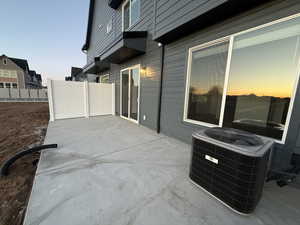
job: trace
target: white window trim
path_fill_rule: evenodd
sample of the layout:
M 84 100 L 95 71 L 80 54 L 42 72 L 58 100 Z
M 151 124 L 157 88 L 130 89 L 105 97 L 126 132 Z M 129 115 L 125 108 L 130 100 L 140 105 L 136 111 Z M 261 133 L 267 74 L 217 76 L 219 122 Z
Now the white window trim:
M 120 71 L 120 117 L 133 122 L 138 124 L 141 122 L 139 121 L 140 115 L 140 105 L 141 87 L 140 83 L 141 77 L 141 65 L 139 64 L 128 67 L 121 70 Z M 138 83 L 139 87 L 138 94 L 138 113 L 137 120 L 131 119 L 128 117 L 126 117 L 122 116 L 122 72 L 128 70 L 134 69 L 137 68 L 139 69 L 139 78 Z M 128 115 L 130 115 L 130 111 L 128 106 Z M 129 91 L 130 93 L 130 90 Z
M 127 3 L 129 3 L 129 27 L 126 29 L 129 29 L 131 25 L 130 24 L 130 19 L 131 21 L 130 15 L 131 13 L 130 0 L 126 0 L 122 5 L 122 31 L 125 31 L 124 26 L 124 8 Z
M 188 123 L 210 127 L 222 127 L 223 123 L 226 100 L 226 95 L 227 93 L 229 76 L 231 59 L 233 48 L 233 42 L 235 37 L 240 35 L 260 29 L 266 27 L 283 22 L 296 18 L 300 17 L 300 13 L 286 17 L 261 25 L 236 33 L 220 38 L 219 39 L 202 44 L 189 48 L 188 55 L 188 60 L 186 76 L 186 80 L 185 97 L 184 104 L 183 121 Z M 228 53 L 226 67 L 223 93 L 221 106 L 221 110 L 219 120 L 219 124 L 217 125 L 190 119 L 187 118 L 188 105 L 189 97 L 189 93 L 191 66 L 192 52 L 212 46 L 219 43 L 225 42 L 226 40 L 229 41 Z M 300 75 L 300 59 L 297 67 L 297 72 L 293 86 L 292 92 L 285 125 L 281 140 L 274 139 L 276 143 L 285 144 L 290 123 L 290 121 L 294 104 L 298 85 L 299 85 Z
M 131 18 L 131 0 L 126 0 L 122 5 L 122 31 L 124 31 L 128 30 L 132 27 L 139 22 L 140 18 L 141 15 L 140 15 L 138 20 L 134 23 L 132 25 Z M 124 8 L 127 3 L 129 3 L 129 25 L 127 29 L 124 29 Z M 141 1 L 139 0 L 140 2 L 141 5 Z

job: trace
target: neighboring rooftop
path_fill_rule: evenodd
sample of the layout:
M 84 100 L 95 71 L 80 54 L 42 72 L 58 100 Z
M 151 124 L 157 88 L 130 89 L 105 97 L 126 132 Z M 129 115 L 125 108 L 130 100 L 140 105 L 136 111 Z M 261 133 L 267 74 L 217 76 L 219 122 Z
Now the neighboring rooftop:
M 32 70 L 30 70 L 29 73 L 31 76 L 36 76 L 36 71 Z
M 6 56 L 5 54 L 0 55 L 3 57 L 6 57 L 11 60 L 18 66 L 27 74 L 29 74 L 32 80 L 35 78 L 33 77 L 35 77 L 37 81 L 42 82 L 42 78 L 41 74 L 37 74 L 35 70 L 30 70 L 28 62 L 26 59 L 15 58 Z
M 36 77 L 38 81 L 42 81 L 42 79 L 41 74 L 36 74 Z
M 82 72 L 83 69 L 81 68 L 75 67 L 71 67 L 71 76 L 73 77 L 77 75 Z
M 29 67 L 28 62 L 26 59 L 21 59 L 17 58 L 7 57 L 11 60 L 21 68 L 25 71 L 29 71 Z

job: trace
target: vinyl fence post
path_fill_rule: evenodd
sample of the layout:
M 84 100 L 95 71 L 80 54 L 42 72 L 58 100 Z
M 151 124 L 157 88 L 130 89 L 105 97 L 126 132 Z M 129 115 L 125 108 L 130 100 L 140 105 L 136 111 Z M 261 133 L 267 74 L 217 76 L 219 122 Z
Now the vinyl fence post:
M 55 113 L 53 102 L 53 90 L 52 86 L 53 84 L 51 79 L 47 79 L 47 83 L 48 97 L 49 112 L 50 114 L 50 121 L 54 121 L 55 120 L 55 116 L 54 111 Z
M 113 83 L 111 84 L 112 92 L 112 115 L 115 115 L 115 83 Z
M 88 118 L 89 118 L 89 86 L 88 81 L 84 81 L 84 101 L 85 113 L 85 117 Z
M 11 93 L 11 88 L 7 88 L 8 92 L 9 99 L 11 99 L 12 98 Z

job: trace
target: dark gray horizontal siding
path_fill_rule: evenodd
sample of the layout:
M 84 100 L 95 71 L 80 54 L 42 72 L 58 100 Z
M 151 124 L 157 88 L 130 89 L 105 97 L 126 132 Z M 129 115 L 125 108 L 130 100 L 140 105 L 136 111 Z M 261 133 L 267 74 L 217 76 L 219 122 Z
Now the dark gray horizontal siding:
M 208 11 L 222 4 L 228 0 L 155 0 L 156 2 L 155 12 L 156 16 L 155 21 L 155 37 L 159 37 L 196 17 L 203 14 Z
M 140 89 L 141 87 L 140 96 L 140 112 L 139 116 L 140 124 L 148 127 L 152 129 L 156 129 L 157 122 L 158 102 L 159 87 L 160 73 L 160 65 L 161 61 L 160 57 L 161 49 L 158 47 L 156 42 L 152 41 L 154 24 L 153 23 L 153 18 L 154 14 L 153 5 L 154 1 L 146 0 L 141 0 L 141 14 L 139 21 L 128 30 L 135 31 L 148 31 L 148 36 L 146 54 L 135 58 L 124 63 L 119 65 L 118 64 L 119 68 L 114 71 L 117 86 L 116 95 L 118 99 L 116 102 L 116 108 L 119 114 L 120 98 L 120 87 L 119 83 L 120 75 L 120 70 L 137 64 L 140 64 L 142 68 L 146 68 L 147 74 L 141 74 Z M 117 27 L 121 33 L 122 25 L 122 19 L 121 17 L 115 20 L 119 22 L 118 23 Z M 144 115 L 146 116 L 146 120 L 142 120 Z M 121 6 L 118 10 L 121 15 Z
M 115 29 L 114 31 L 117 37 L 117 34 L 120 34 L 122 31 L 122 7 L 119 7 L 117 11 L 116 9 L 114 20 L 114 29 Z
M 181 18 L 181 16 L 188 15 L 186 14 L 193 15 L 192 14 L 196 8 L 202 8 L 201 12 L 205 11 L 205 10 L 207 6 L 205 5 L 209 4 L 214 5 L 213 3 L 216 2 L 220 2 L 220 0 L 196 0 L 198 1 L 192 0 L 172 0 L 174 1 L 170 1 L 166 4 L 161 7 L 157 8 L 157 16 L 156 20 L 158 24 L 165 21 L 169 23 L 175 19 Z M 166 19 L 170 20 L 166 21 Z
M 146 54 L 135 58 L 119 65 L 112 64 L 110 70 L 100 74 L 110 73 L 110 81 L 115 83 L 116 108 L 116 114 L 120 114 L 120 70 L 138 64 L 140 64 L 142 68 L 146 68 L 147 74 L 141 74 L 140 91 L 140 117 L 139 119 L 141 124 L 152 129 L 156 129 L 157 122 L 159 85 L 160 77 L 161 53 L 161 49 L 158 47 L 156 42 L 152 41 L 154 28 L 154 0 L 141 0 L 141 9 L 139 21 L 128 30 L 133 31 L 148 31 L 148 36 Z M 102 54 L 106 47 L 115 41 L 122 31 L 122 7 L 120 6 L 117 10 L 113 10 L 108 7 L 106 0 L 96 0 L 94 20 L 93 24 L 90 49 L 88 51 L 88 62 L 94 59 L 93 58 Z M 113 18 L 113 26 L 111 34 L 106 34 L 106 25 L 110 18 Z M 99 23 L 103 25 L 102 29 L 104 32 L 98 29 Z M 142 120 L 144 115 L 146 116 L 146 120 Z
M 90 47 L 87 54 L 87 63 L 92 62 L 93 58 L 98 56 L 102 54 L 106 47 L 113 43 L 119 36 L 122 31 L 122 8 L 121 6 L 116 10 L 111 9 L 108 5 L 106 0 L 96 0 L 95 5 L 95 11 L 93 21 L 91 38 Z M 151 39 L 152 37 L 151 33 L 153 29 L 153 1 L 145 0 L 141 0 L 141 16 L 138 22 L 128 30 L 135 31 L 148 31 L 150 34 Z M 106 32 L 106 26 L 110 19 L 112 19 L 112 30 L 108 35 Z M 102 24 L 102 29 L 98 29 L 100 24 Z
M 147 54 L 137 57 L 119 65 L 115 64 L 111 66 L 110 74 L 110 78 L 111 82 L 115 82 L 116 90 L 115 92 L 116 96 L 116 114 L 120 114 L 120 71 L 125 68 L 135 65 L 140 64 L 142 68 L 146 68 L 146 74 L 141 74 L 140 85 L 140 111 L 139 118 L 140 124 L 152 129 L 156 129 L 157 121 L 159 85 L 160 71 L 160 55 L 161 49 L 157 47 L 157 44 L 154 45 L 152 40 L 148 39 L 147 46 Z M 142 120 L 144 115 L 146 116 L 146 120 Z
M 87 57 L 88 63 L 92 61 L 94 57 L 98 56 L 99 53 L 108 45 L 113 41 L 115 37 L 114 26 L 114 19 L 116 13 L 113 9 L 108 6 L 107 1 L 108 0 L 97 0 L 95 1 L 94 16 L 92 26 L 92 31 L 91 35 L 90 46 L 88 50 Z M 112 20 L 112 31 L 108 34 L 106 33 L 106 29 L 107 25 L 110 20 Z M 102 25 L 101 29 L 98 25 Z
M 292 0 L 290 1 L 278 1 L 274 3 L 267 4 L 215 25 L 204 29 L 193 34 L 180 39 L 166 46 L 165 51 L 165 60 L 163 80 L 162 108 L 161 119 L 161 129 L 163 133 L 169 135 L 187 142 L 191 142 L 191 135 L 193 131 L 204 128 L 203 126 L 195 125 L 189 123 L 183 122 L 183 116 L 187 67 L 188 49 L 191 47 L 211 41 L 235 33 L 288 16 L 298 13 L 300 13 L 300 2 Z M 299 86 L 295 102 L 287 138 L 286 145 L 276 145 L 277 157 L 281 158 L 286 158 L 286 160 L 277 160 L 277 164 L 284 164 L 282 166 L 288 162 L 289 152 L 295 151 L 300 153 L 300 90 Z

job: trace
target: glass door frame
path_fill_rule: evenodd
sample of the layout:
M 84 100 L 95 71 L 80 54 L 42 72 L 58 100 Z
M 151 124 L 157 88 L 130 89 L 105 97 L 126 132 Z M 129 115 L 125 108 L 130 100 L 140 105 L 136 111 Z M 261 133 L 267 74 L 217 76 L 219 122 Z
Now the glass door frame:
M 133 66 L 125 68 L 121 70 L 120 71 L 120 117 L 133 122 L 139 124 L 139 120 L 140 104 L 140 92 L 141 88 L 140 84 L 141 72 L 141 68 L 140 64 L 138 64 Z M 131 100 L 130 96 L 131 90 L 131 76 L 132 78 L 131 70 L 133 69 L 137 69 L 139 70 L 138 83 L 139 90 L 138 91 L 138 102 L 137 100 L 138 105 L 137 116 L 137 120 L 130 118 L 131 108 Z M 126 71 L 127 69 L 129 74 L 128 79 L 129 84 L 128 85 L 128 117 L 123 116 L 122 113 L 122 100 L 123 102 L 122 95 L 122 76 L 122 72 Z

